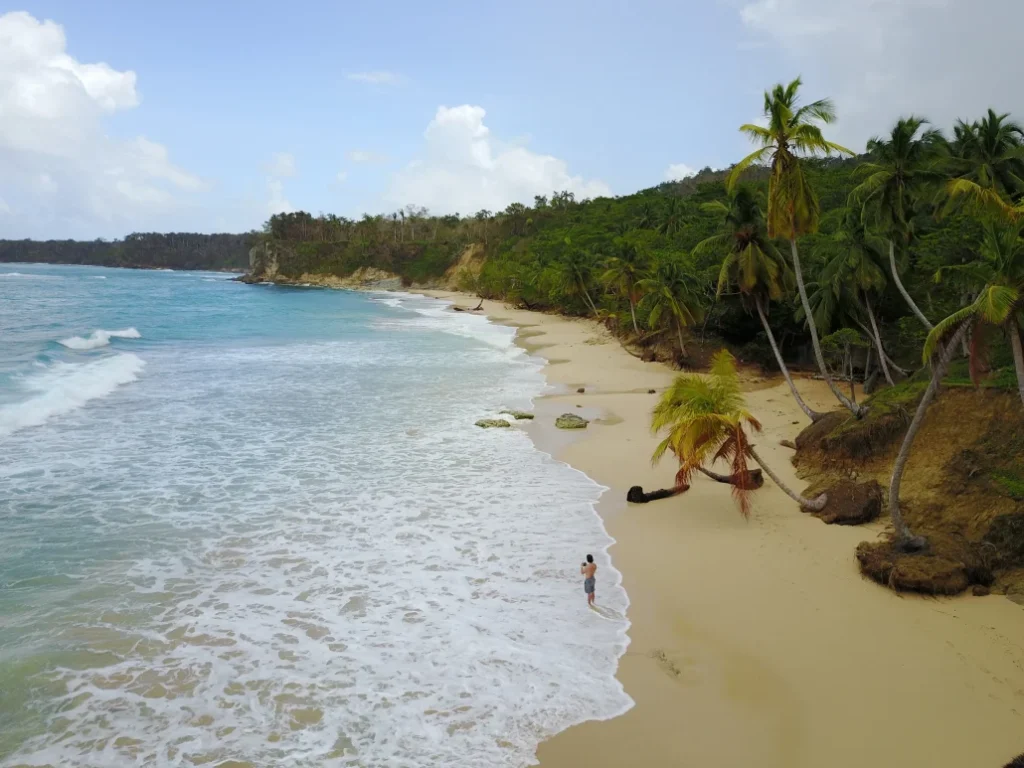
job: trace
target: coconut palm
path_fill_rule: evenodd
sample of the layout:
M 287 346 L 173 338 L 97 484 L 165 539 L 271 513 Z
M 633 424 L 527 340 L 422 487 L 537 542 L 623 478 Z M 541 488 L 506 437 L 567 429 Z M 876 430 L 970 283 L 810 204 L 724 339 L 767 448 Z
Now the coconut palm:
M 670 450 L 677 458 L 680 467 L 676 477 L 677 485 L 686 485 L 692 473 L 719 460 L 726 460 L 732 466 L 733 492 L 743 516 L 749 515 L 749 492 L 753 489 L 747 461 L 752 460 L 788 495 L 806 509 L 821 510 L 827 501 L 825 494 L 813 500 L 804 498 L 791 489 L 765 464 L 747 435 L 747 428 L 756 433 L 761 431 L 761 425 L 747 409 L 741 390 L 734 359 L 726 349 L 715 354 L 710 376 L 679 375 L 662 396 L 652 415 L 652 430 L 655 434 L 668 430 L 668 435 L 658 445 L 651 459 L 656 463 Z
M 700 321 L 704 314 L 702 296 L 694 289 L 699 283 L 698 276 L 686 268 L 681 259 L 670 255 L 662 255 L 647 276 L 637 284 L 644 296 L 641 300 L 648 312 L 649 327 L 653 330 L 663 326 L 673 327 L 676 331 L 682 357 L 687 356 L 682 329 Z
M 948 335 L 930 345 L 926 345 L 926 362 L 932 363 L 932 375 L 905 435 L 893 466 L 889 490 L 889 509 L 896 536 L 896 544 L 900 549 L 918 551 L 924 549 L 928 543 L 923 537 L 914 536 L 903 518 L 899 497 L 901 483 L 912 445 L 923 423 L 927 410 L 937 394 L 942 379 L 945 375 L 955 349 L 961 342 L 969 326 L 969 322 L 961 321 L 957 323 L 948 323 L 943 332 Z M 944 320 L 930 333 L 929 340 L 943 327 Z
M 821 416 L 806 404 L 796 387 L 781 354 L 768 320 L 770 301 L 782 299 L 793 287 L 793 272 L 767 234 L 760 200 L 757 195 L 744 185 L 731 190 L 728 205 L 718 201 L 702 205 L 702 211 L 720 214 L 724 220 L 723 231 L 699 243 L 694 250 L 695 255 L 713 252 L 724 254 L 718 281 L 718 296 L 733 287 L 739 292 L 745 308 L 756 310 L 780 369 L 797 403 L 812 422 Z
M 859 418 L 863 413 L 862 408 L 848 399 L 837 387 L 827 369 L 810 307 L 800 264 L 797 237 L 817 231 L 820 211 L 819 203 L 804 172 L 802 158 L 819 154 L 854 154 L 849 150 L 825 139 L 817 122 L 828 124 L 835 120 L 835 111 L 831 101 L 824 99 L 799 107 L 798 94 L 801 81 L 798 77 L 786 86 L 779 84 L 771 91 L 765 91 L 764 112 L 768 125 L 745 124 L 740 128 L 759 148 L 739 162 L 733 169 L 728 179 L 728 188 L 733 188 L 741 175 L 752 165 L 767 163 L 770 168 L 767 216 L 767 233 L 770 238 L 781 237 L 789 240 L 797 286 L 805 312 L 817 361 L 823 377 L 839 401 Z
M 981 187 L 995 190 L 1008 199 L 1015 199 L 1024 192 L 1024 155 L 1020 152 L 1024 144 L 1024 128 L 1018 123 L 1009 120 L 1009 114 L 997 114 L 990 108 L 984 118 L 970 124 L 959 120 L 955 128 L 949 163 L 953 171 L 958 177 L 975 183 Z
M 592 312 L 597 316 L 597 309 L 590 295 L 589 286 L 593 284 L 592 261 L 583 251 L 569 246 L 563 256 L 551 264 L 545 270 L 544 278 L 549 291 L 553 294 L 573 298 L 582 299 Z
M 890 385 L 894 383 L 888 364 L 888 356 L 882 343 L 872 298 L 882 293 L 887 283 L 883 266 L 882 243 L 868 233 L 862 221 L 848 209 L 842 229 L 824 246 L 824 251 L 831 251 L 834 255 L 821 271 L 817 290 L 810 298 L 814 318 L 817 324 L 827 332 L 831 330 L 836 320 L 860 327 L 876 348 L 883 374 Z
M 960 120 L 954 128 L 954 139 L 949 146 L 949 170 L 956 177 L 948 182 L 944 191 L 948 198 L 945 212 L 957 207 L 964 207 L 971 213 L 981 216 L 1013 221 L 1024 218 L 1024 201 L 1019 199 L 1024 190 L 1024 129 L 1018 123 L 1008 120 L 1008 114 L 997 115 L 991 108 L 984 119 L 969 124 Z
M 946 176 L 936 168 L 942 153 L 943 137 L 939 131 L 926 128 L 928 120 L 911 116 L 898 120 L 887 139 L 875 137 L 868 141 L 867 148 L 873 159 L 859 167 L 857 173 L 866 177 L 850 195 L 851 206 L 861 211 L 863 220 L 878 227 L 887 240 L 890 270 L 894 281 L 905 301 L 921 322 L 930 330 L 933 326 L 914 301 L 900 279 L 896 256 L 897 244 L 904 250 L 910 239 L 910 224 L 916 205 L 927 189 L 942 182 Z
M 1002 328 L 1010 340 L 1020 397 L 1024 405 L 1024 353 L 1021 341 L 1021 327 L 1024 320 L 1024 239 L 1020 236 L 1024 230 L 1024 222 L 1010 223 L 990 223 L 986 224 L 978 259 L 968 264 L 946 267 L 937 272 L 936 279 L 941 280 L 951 276 L 957 276 L 976 286 L 984 285 L 973 303 L 951 315 L 936 326 L 925 342 L 925 355 L 931 357 L 940 342 L 958 328 L 966 323 L 972 331 L 971 357 L 971 374 L 976 381 L 985 354 L 984 331 L 985 326 Z
M 684 223 L 683 218 L 683 203 L 681 198 L 673 196 L 669 198 L 668 202 L 661 214 L 661 219 L 657 229 L 661 233 L 669 237 L 678 233 L 682 228 Z
M 636 304 L 640 297 L 639 283 L 645 274 L 646 260 L 634 245 L 622 239 L 616 239 L 615 244 L 618 254 L 608 260 L 606 269 L 601 278 L 603 283 L 628 300 L 634 332 L 640 334 L 635 310 Z

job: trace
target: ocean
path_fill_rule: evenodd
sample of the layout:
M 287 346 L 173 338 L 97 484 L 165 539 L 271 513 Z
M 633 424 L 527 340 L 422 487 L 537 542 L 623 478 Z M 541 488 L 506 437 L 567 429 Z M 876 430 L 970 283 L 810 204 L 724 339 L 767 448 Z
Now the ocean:
M 8 264 L 0 269 L 0 766 L 527 766 L 540 741 L 578 722 L 613 717 L 632 706 L 613 674 L 627 643 L 626 596 L 606 549 L 612 543 L 593 507 L 604 488 L 538 449 L 522 430 L 481 430 L 473 422 L 505 408 L 527 409 L 547 388 L 539 363 L 513 344 L 515 331 L 421 296 L 242 285 L 221 274 Z M 587 610 L 578 570 L 587 551 L 599 562 L 599 613 Z

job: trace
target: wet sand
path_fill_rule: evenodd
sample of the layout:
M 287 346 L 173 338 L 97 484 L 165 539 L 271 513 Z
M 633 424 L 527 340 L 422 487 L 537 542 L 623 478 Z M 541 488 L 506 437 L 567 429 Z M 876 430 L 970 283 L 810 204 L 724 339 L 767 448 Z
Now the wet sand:
M 592 322 L 509 309 L 499 303 L 485 302 L 484 309 L 495 322 L 518 326 L 521 346 L 548 360 L 547 379 L 568 391 L 538 400 L 536 422 L 527 428 L 542 447 L 610 488 L 598 507 L 609 532 L 618 542 L 609 550 L 630 597 L 631 643 L 617 674 L 636 706 L 620 718 L 578 725 L 542 744 L 537 757 L 544 768 L 647 766 L 802 768 L 925 765 L 932 768 L 999 767 L 1024 750 L 1024 609 L 1001 596 L 938 599 L 897 595 L 861 578 L 853 555 L 857 542 L 879 536 L 884 524 L 852 528 L 828 526 L 802 512 L 770 480 L 754 494 L 753 516 L 745 521 L 736 510 L 728 487 L 698 475 L 688 493 L 645 505 L 626 505 L 625 490 L 638 483 L 648 490 L 671 486 L 674 469 L 669 461 L 652 468 L 649 458 L 657 440 L 649 433 L 649 415 L 658 395 L 677 373 L 660 364 L 645 364 L 628 354 L 604 329 Z M 783 382 L 750 388 L 747 403 L 765 427 L 758 451 L 794 488 L 803 489 L 779 440 L 794 437 L 806 422 Z M 564 411 L 598 417 L 586 430 L 571 434 L 553 429 L 553 418 Z M 831 395 L 821 382 L 802 380 L 797 384 L 815 408 L 832 407 Z M 431 294 L 473 307 L 478 300 L 440 291 Z

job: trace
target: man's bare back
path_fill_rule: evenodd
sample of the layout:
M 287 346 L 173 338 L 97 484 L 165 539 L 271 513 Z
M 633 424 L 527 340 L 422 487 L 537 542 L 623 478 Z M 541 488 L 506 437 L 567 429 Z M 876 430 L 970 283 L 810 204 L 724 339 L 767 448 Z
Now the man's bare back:
M 584 590 L 587 597 L 588 605 L 594 605 L 595 595 L 596 581 L 595 577 L 597 566 L 593 559 L 592 555 L 588 554 L 585 561 L 581 565 L 580 571 L 584 578 Z

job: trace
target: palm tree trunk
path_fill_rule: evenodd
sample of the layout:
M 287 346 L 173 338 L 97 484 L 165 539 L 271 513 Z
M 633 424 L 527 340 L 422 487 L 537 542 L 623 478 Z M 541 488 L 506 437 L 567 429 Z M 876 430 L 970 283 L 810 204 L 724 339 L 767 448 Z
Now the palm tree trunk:
M 887 381 L 890 386 L 894 386 L 894 381 L 889 371 L 876 320 L 870 300 L 865 292 L 864 297 L 865 303 L 872 329 L 874 342 L 879 351 L 880 366 Z
M 780 488 L 785 493 L 798 503 L 802 508 L 814 511 L 819 511 L 823 509 L 827 502 L 827 495 L 823 494 L 812 500 L 804 498 L 791 489 L 766 465 L 753 448 L 752 446 L 748 446 L 748 450 L 750 455 L 761 468 Z
M 589 294 L 589 293 L 585 285 L 581 283 L 580 287 L 582 288 L 585 299 L 587 304 L 590 308 L 596 317 L 598 313 L 595 305 Z
M 899 545 L 906 549 L 921 549 L 927 544 L 924 540 L 913 536 L 902 516 L 899 501 L 899 494 L 901 481 L 913 442 L 922 425 L 926 411 L 937 393 L 954 351 L 966 331 L 967 325 L 963 324 L 941 351 L 938 358 L 934 363 L 931 380 L 918 406 L 913 419 L 908 429 L 893 466 L 889 492 L 889 502 L 890 514 Z
M 812 343 L 820 370 L 827 384 L 842 405 L 848 408 L 859 419 L 863 414 L 863 409 L 849 400 L 837 387 L 826 367 L 821 349 L 816 326 L 803 279 L 796 239 L 792 238 L 790 242 L 795 274 L 798 288 L 812 340 Z
M 874 347 L 868 347 L 867 354 L 864 371 L 863 382 L 866 383 L 870 375 L 872 360 L 873 362 L 873 357 Z
M 638 326 L 635 311 L 635 305 L 633 300 L 631 296 L 629 298 L 629 303 L 632 321 L 635 333 L 639 336 L 640 332 Z
M 676 322 L 678 339 L 681 353 L 682 357 L 687 357 L 684 340 L 682 332 L 682 325 L 677 318 Z
M 895 363 L 885 350 L 883 345 L 881 351 L 890 369 L 894 370 L 903 376 L 909 376 L 909 372 L 904 369 Z M 855 319 L 856 323 L 860 328 L 869 338 L 873 338 L 873 334 L 869 328 L 860 321 Z
M 781 371 L 798 405 L 812 422 L 818 420 L 823 415 L 814 411 L 806 404 L 798 391 L 784 362 L 767 319 L 763 306 L 761 297 L 755 297 L 755 306 Z
M 930 332 L 933 328 L 933 326 L 918 307 L 909 294 L 902 283 L 899 276 L 896 263 L 894 239 L 888 239 L 891 272 L 896 285 L 907 303 L 914 313 Z
M 1023 405 L 1024 403 L 1024 351 L 1022 348 L 1020 329 L 1015 318 L 1011 315 L 1007 328 L 1013 353 L 1014 361 L 1019 393 Z
M 846 357 L 848 362 L 849 378 L 851 396 L 851 400 L 856 404 L 856 392 L 853 357 L 848 345 L 847 344 L 846 353 Z

